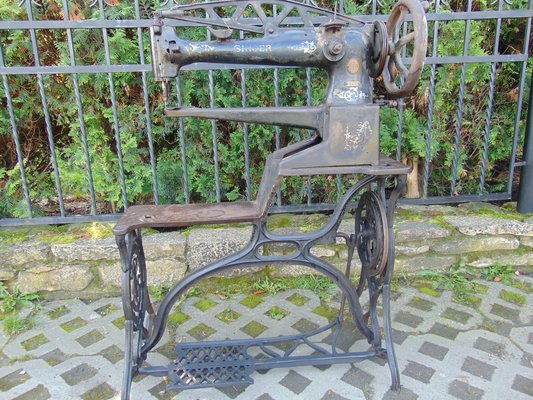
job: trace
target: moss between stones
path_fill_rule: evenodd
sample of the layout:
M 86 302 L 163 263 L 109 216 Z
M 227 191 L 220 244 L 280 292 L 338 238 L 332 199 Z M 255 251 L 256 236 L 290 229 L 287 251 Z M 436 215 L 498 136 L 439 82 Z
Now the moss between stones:
M 59 326 L 68 333 L 70 333 L 77 329 L 78 329 L 86 325 L 87 325 L 87 321 L 86 321 L 79 317 L 64 323 Z
M 88 391 L 80 397 L 84 400 L 98 400 L 109 399 L 117 394 L 107 383 L 103 383 Z
M 195 307 L 204 312 L 218 304 L 214 301 L 210 299 L 204 299 L 194 303 L 194 305 Z
M 280 307 L 276 306 L 274 306 L 264 314 L 275 320 L 280 320 L 284 318 L 288 315 L 290 314 L 290 312 Z
M 123 316 L 112 321 L 112 322 L 117 328 L 121 330 L 124 329 L 125 323 L 125 317 Z
M 184 313 L 179 310 L 174 311 L 168 315 L 168 321 L 167 323 L 169 327 L 174 329 L 183 324 L 190 319 L 190 316 Z
M 69 313 L 71 311 L 64 305 L 62 305 L 46 314 L 52 319 L 57 319 Z
M 316 307 L 313 311 L 314 313 L 323 317 L 327 318 L 330 323 L 338 314 L 339 310 L 335 308 L 331 307 L 327 305 L 323 305 Z
M 424 216 L 412 210 L 408 209 L 401 208 L 397 208 L 396 213 L 395 213 L 398 220 L 403 221 L 421 221 L 425 220 Z
M 473 295 L 469 295 L 465 297 L 460 299 L 458 299 L 454 298 L 454 302 L 455 301 L 466 306 L 473 308 L 477 310 L 480 308 L 481 303 L 482 299 L 478 297 Z
M 524 282 L 517 279 L 511 279 L 510 278 L 509 283 L 510 286 L 523 291 L 528 294 L 532 293 L 533 291 L 533 286 L 532 284 L 528 282 Z
M 214 333 L 216 332 L 216 330 L 202 323 L 187 331 L 194 338 L 199 341 L 205 339 L 210 336 Z
M 284 228 L 288 228 L 293 226 L 293 219 L 291 219 L 291 216 L 280 214 L 278 215 L 274 215 L 269 217 L 267 221 L 267 229 L 270 230 L 274 230 Z
M 22 347 L 27 351 L 29 351 L 34 350 L 43 345 L 49 342 L 48 338 L 42 333 L 38 335 L 26 340 L 22 342 L 21 343 Z
M 216 315 L 216 318 L 226 323 L 230 323 L 234 321 L 240 317 L 242 315 L 229 308 Z
M 440 227 L 448 230 L 452 233 L 455 232 L 455 227 L 445 221 L 444 216 L 438 216 L 430 219 L 429 222 Z
M 523 305 L 525 304 L 527 300 L 525 296 L 517 292 L 508 290 L 502 289 L 499 294 L 499 297 L 504 300 L 511 303 L 519 305 Z
M 99 314 L 100 316 L 104 317 L 113 313 L 118 310 L 118 307 L 116 305 L 112 304 L 108 304 L 108 305 L 103 306 L 95 310 L 95 312 Z
M 480 209 L 470 213 L 481 216 L 487 216 L 496 218 L 507 219 L 522 221 L 528 217 L 528 215 L 524 215 L 519 213 L 508 210 L 503 209 L 497 210 L 488 207 L 486 208 L 480 208 Z
M 298 293 L 296 293 L 292 295 L 286 300 L 298 306 L 302 306 L 310 299 Z
M 267 327 L 258 322 L 253 320 L 243 327 L 240 330 L 250 336 L 254 338 L 255 338 L 265 331 Z
M 256 307 L 263 302 L 263 301 L 260 295 L 258 295 L 250 294 L 242 300 L 241 299 L 240 304 L 252 309 Z

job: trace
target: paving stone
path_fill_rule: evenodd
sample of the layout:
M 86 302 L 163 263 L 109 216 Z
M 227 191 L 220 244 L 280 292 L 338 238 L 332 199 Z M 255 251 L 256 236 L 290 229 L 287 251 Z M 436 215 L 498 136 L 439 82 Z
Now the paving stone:
M 13 400 L 45 400 L 51 398 L 51 396 L 47 389 L 47 388 L 42 385 L 39 385 L 34 388 L 12 399 Z
M 81 346 L 85 348 L 90 346 L 104 339 L 105 337 L 100 331 L 95 329 L 77 338 L 76 340 Z
M 113 364 L 115 364 L 124 358 L 124 351 L 117 346 L 116 345 L 112 345 L 110 346 L 99 353 L 101 355 Z
M 409 312 L 406 312 L 402 311 L 398 313 L 394 319 L 395 322 L 398 322 L 408 326 L 412 328 L 416 328 L 417 327 L 423 322 L 423 318 L 420 317 L 412 314 Z
M 471 236 L 484 234 L 495 235 L 508 235 L 533 236 L 533 224 L 529 223 L 525 223 L 509 219 L 478 216 L 447 216 L 445 218 L 446 222 L 452 225 L 462 233 Z
M 459 380 L 455 380 L 451 382 L 448 388 L 448 393 L 453 396 L 459 399 L 464 400 L 481 400 L 485 391 L 470 385 L 467 383 Z
M 72 386 L 77 384 L 78 382 L 90 379 L 98 373 L 96 369 L 86 363 L 83 363 L 65 372 L 61 376 L 65 381 L 68 385 Z
M 69 358 L 66 354 L 61 351 L 61 350 L 57 348 L 47 353 L 40 357 L 46 362 L 46 363 L 53 367 L 63 362 Z
M 448 306 L 441 314 L 442 317 L 451 320 L 461 323 L 466 324 L 468 321 L 472 316 L 471 314 L 449 307 Z
M 383 400 L 414 400 L 418 399 L 419 396 L 408 388 L 402 387 L 400 390 L 396 391 L 388 390 L 385 394 L 383 398 Z
M 296 394 L 300 394 L 311 382 L 309 379 L 292 370 L 289 371 L 289 372 L 279 383 Z
M 328 390 L 321 398 L 320 400 L 350 400 L 338 394 L 331 390 Z
M 432 250 L 438 253 L 461 255 L 465 253 L 493 251 L 500 250 L 513 250 L 519 247 L 519 240 L 513 237 L 493 236 L 476 236 L 474 237 L 460 237 L 436 244 L 431 247 Z
M 354 366 L 352 366 L 349 371 L 344 374 L 341 380 L 349 384 L 362 390 L 368 387 L 374 378 L 374 376 Z
M 430 381 L 435 371 L 434 369 L 421 364 L 414 361 L 409 361 L 402 374 L 413 378 L 424 383 L 428 384 Z
M 464 371 L 487 380 L 491 380 L 493 374 L 495 370 L 494 366 L 469 356 L 465 360 L 461 368 Z
M 27 372 L 22 369 L 17 370 L 12 372 L 0 378 L 0 391 L 4 392 L 8 391 L 14 387 L 24 383 L 31 378 Z
M 397 345 L 401 345 L 410 335 L 410 333 L 403 331 L 398 330 L 393 328 L 392 331 L 392 336 L 393 342 Z
M 438 360 L 442 361 L 448 352 L 450 350 L 447 348 L 427 341 L 422 344 L 422 345 L 418 351 L 421 353 Z
M 500 317 L 511 321 L 514 323 L 520 323 L 520 315 L 519 310 L 504 306 L 500 304 L 496 303 L 494 303 L 490 311 L 491 313 Z
M 482 337 L 478 337 L 474 344 L 474 348 L 485 352 L 489 354 L 497 356 L 501 358 L 505 353 L 505 346 L 504 344 L 489 340 Z
M 106 382 L 100 384 L 94 388 L 82 394 L 81 398 L 84 400 L 106 400 L 112 398 L 119 393 L 110 386 Z
M 512 385 L 512 389 L 516 390 L 529 396 L 533 397 L 533 379 L 525 377 L 521 375 L 516 375 Z
M 449 230 L 425 221 L 407 221 L 396 224 L 396 239 L 397 243 L 403 243 L 413 241 L 423 242 L 431 239 L 447 237 L 452 233 Z
M 85 266 L 71 265 L 62 265 L 56 269 L 56 268 L 47 267 L 46 270 L 35 268 L 19 272 L 17 279 L 17 285 L 22 292 L 53 291 L 81 292 L 87 288 L 94 278 L 90 269 Z
M 407 305 L 416 309 L 424 311 L 431 311 L 434 306 L 437 305 L 433 302 L 416 296 L 411 299 L 411 300 Z
M 442 324 L 437 322 L 432 327 L 429 332 L 429 333 L 437 335 L 454 341 L 460 331 L 456 329 Z
M 312 331 L 320 327 L 319 326 L 319 325 L 304 318 L 302 318 L 292 325 L 292 327 L 302 333 L 304 333 Z
M 359 332 L 354 323 L 350 320 L 344 320 L 340 328 L 340 332 L 337 338 L 336 347 L 341 350 L 347 352 L 350 348 L 356 341 L 364 338 L 363 334 Z M 322 341 L 325 343 L 331 345 L 334 337 L 334 332 L 332 332 Z

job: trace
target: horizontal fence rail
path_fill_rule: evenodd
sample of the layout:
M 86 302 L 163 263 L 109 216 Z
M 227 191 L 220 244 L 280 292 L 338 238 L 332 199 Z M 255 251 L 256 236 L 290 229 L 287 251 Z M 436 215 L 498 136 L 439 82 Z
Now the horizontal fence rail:
M 171 119 L 162 116 L 163 98 L 170 98 L 177 105 L 196 105 L 207 107 L 310 105 L 319 103 L 327 78 L 317 70 L 209 63 L 188 65 L 166 94 L 152 80 L 149 37 L 153 9 L 170 6 L 172 2 L 111 0 L 77 1 L 63 0 L 7 2 L 0 12 L 0 73 L 1 77 L 0 147 L 5 147 L 0 166 L 0 225 L 48 224 L 116 220 L 129 204 L 215 202 L 255 198 L 265 154 L 313 133 L 277 127 Z M 454 5 L 435 0 L 427 14 L 429 38 L 426 65 L 419 85 L 412 98 L 399 101 L 397 108 L 382 108 L 382 151 L 413 166 L 415 172 L 409 178 L 408 204 L 435 204 L 474 201 L 504 201 L 512 199 L 518 188 L 518 171 L 526 158 L 523 153 L 528 91 L 531 86 L 531 38 L 532 0 L 496 0 L 485 5 L 466 0 Z M 278 192 L 271 212 L 329 211 L 353 178 L 340 176 L 310 177 L 289 179 Z M 357 16 L 363 21 L 386 21 L 393 1 L 324 1 L 317 4 Z M 203 28 L 188 27 L 200 40 L 209 40 L 209 33 Z M 176 29 L 184 30 L 188 24 L 173 20 Z M 410 64 L 410 50 L 403 53 L 404 63 Z M 408 16 L 404 25 L 404 33 L 412 27 Z M 252 24 L 261 23 L 252 14 L 247 20 Z M 377 81 L 377 96 L 383 95 Z

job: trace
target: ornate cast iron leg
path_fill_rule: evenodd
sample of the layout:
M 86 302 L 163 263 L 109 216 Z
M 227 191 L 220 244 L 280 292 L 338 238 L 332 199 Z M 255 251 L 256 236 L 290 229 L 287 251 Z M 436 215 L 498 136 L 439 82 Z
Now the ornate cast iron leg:
M 391 316 L 390 309 L 390 283 L 393 275 L 395 255 L 394 236 L 393 228 L 394 224 L 394 213 L 398 199 L 405 189 L 406 177 L 402 175 L 396 178 L 396 185 L 389 198 L 387 205 L 387 224 L 390 238 L 389 245 L 389 258 L 384 276 L 383 293 L 383 311 L 384 333 L 385 341 L 387 349 L 387 358 L 391 376 L 391 389 L 396 391 L 400 389 L 400 376 L 392 338 Z
M 124 370 L 121 396 L 122 400 L 129 399 L 132 380 L 137 373 L 142 363 L 146 358 L 146 353 L 141 352 L 142 345 L 151 332 L 155 317 L 155 313 L 149 297 L 147 283 L 145 259 L 142 244 L 140 229 L 129 233 L 126 237 L 122 236 L 116 237 L 121 257 L 122 275 L 122 300 L 125 317 L 125 336 L 126 341 Z

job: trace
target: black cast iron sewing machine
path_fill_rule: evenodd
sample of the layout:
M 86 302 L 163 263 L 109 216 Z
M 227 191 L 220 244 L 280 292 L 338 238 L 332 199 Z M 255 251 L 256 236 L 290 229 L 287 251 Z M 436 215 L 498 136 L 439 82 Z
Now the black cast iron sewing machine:
M 427 27 L 423 5 L 417 0 L 398 0 L 386 24 L 377 21 L 366 23 L 354 18 L 290 0 L 242 0 L 213 2 L 178 6 L 155 13 L 151 34 L 154 77 L 166 85 L 178 75 L 181 68 L 188 64 L 213 63 L 302 67 L 316 67 L 328 71 L 329 83 L 324 101 L 320 106 L 204 109 L 192 107 L 166 107 L 166 115 L 173 117 L 195 117 L 290 126 L 315 130 L 316 136 L 276 151 L 267 158 L 256 201 L 208 204 L 131 206 L 114 228 L 121 257 L 123 302 L 126 324 L 126 346 L 122 398 L 129 399 L 133 377 L 141 373 L 166 378 L 170 390 L 203 387 L 218 387 L 252 383 L 252 371 L 269 368 L 354 362 L 375 356 L 388 360 L 393 390 L 400 388 L 399 375 L 391 334 L 390 307 L 390 284 L 394 263 L 393 217 L 395 207 L 410 168 L 398 162 L 379 155 L 379 104 L 373 103 L 372 78 L 380 77 L 391 99 L 406 96 L 416 87 L 424 62 L 427 44 Z M 298 264 L 311 267 L 334 281 L 342 291 L 340 314 L 330 324 L 315 331 L 291 336 L 178 344 L 176 359 L 167 366 L 144 366 L 148 352 L 162 339 L 169 313 L 177 301 L 191 287 L 207 277 L 226 269 L 282 264 Z M 233 222 L 252 222 L 253 232 L 250 241 L 242 250 L 190 273 L 173 287 L 155 311 L 149 297 L 141 233 L 142 227 L 183 227 L 200 224 L 219 224 Z M 266 229 L 266 216 L 274 194 L 284 176 L 305 176 L 320 174 L 360 174 L 364 176 L 338 203 L 328 222 L 316 231 L 291 235 L 276 235 Z M 346 300 L 352 320 L 371 346 L 367 351 L 345 352 L 336 347 L 336 338 L 341 326 Z M 314 245 L 335 243 L 338 237 L 344 239 L 348 248 L 346 270 L 342 272 L 309 252 Z M 206 26 L 215 40 L 194 43 L 176 35 L 176 22 Z M 355 234 L 338 232 L 342 216 L 356 198 Z M 264 245 L 279 243 L 292 245 L 296 250 L 290 255 L 265 255 L 261 250 Z M 358 286 L 354 287 L 349 279 L 352 259 L 356 249 L 362 264 Z M 336 332 L 332 344 L 313 343 L 313 336 L 325 330 Z M 401 54 L 407 44 L 412 44 L 411 64 L 409 70 L 402 62 Z M 381 296 L 383 307 L 383 338 L 376 304 Z M 295 355 L 294 348 L 308 345 L 312 353 L 305 355 Z M 370 302 L 365 310 L 361 304 L 360 297 L 367 289 Z M 411 30 L 402 30 L 409 12 L 412 20 Z M 393 190 L 385 191 L 385 179 L 396 182 Z M 262 358 L 252 357 L 253 348 L 261 350 Z M 279 351 L 279 343 L 288 344 L 287 351 Z M 254 18 L 247 16 L 248 10 L 253 10 Z

